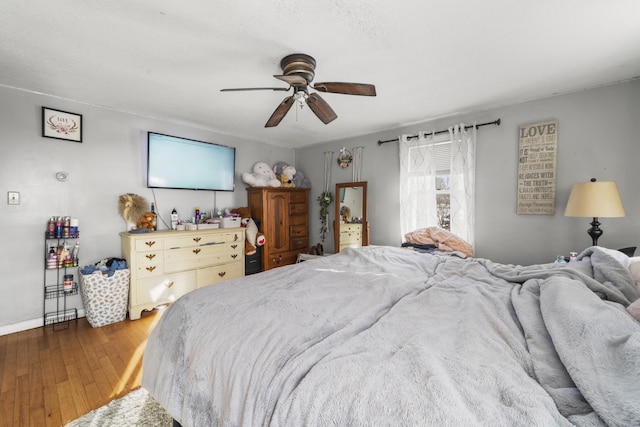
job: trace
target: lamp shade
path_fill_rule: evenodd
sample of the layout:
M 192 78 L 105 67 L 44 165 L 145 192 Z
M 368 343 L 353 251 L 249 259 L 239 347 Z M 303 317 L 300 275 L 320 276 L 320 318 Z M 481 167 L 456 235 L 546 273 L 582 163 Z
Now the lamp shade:
M 573 185 L 567 204 L 564 216 L 575 217 L 625 217 L 625 212 L 621 200 L 617 186 L 615 182 L 601 182 L 594 181 L 590 182 L 577 183 Z

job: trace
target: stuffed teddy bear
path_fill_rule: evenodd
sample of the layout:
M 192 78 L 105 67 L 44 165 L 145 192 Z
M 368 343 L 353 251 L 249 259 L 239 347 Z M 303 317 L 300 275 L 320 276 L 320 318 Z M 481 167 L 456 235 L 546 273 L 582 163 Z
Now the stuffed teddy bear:
M 119 200 L 118 211 L 121 216 L 125 220 L 127 231 L 129 231 L 135 228 L 139 221 L 148 209 L 149 204 L 145 198 L 133 193 L 127 193 L 119 196 Z
M 277 179 L 276 175 L 266 162 L 258 162 L 254 164 L 252 173 L 246 172 L 242 174 L 242 181 L 252 187 L 281 187 L 281 182 Z
M 145 229 L 151 230 L 155 230 L 157 222 L 156 215 L 155 213 L 149 211 L 143 213 L 141 218 L 138 220 L 137 225 L 138 229 L 147 228 Z
M 291 177 L 283 173 L 282 174 L 278 174 L 276 175 L 278 179 L 279 179 L 281 183 L 281 187 L 286 188 L 294 188 L 295 186 L 294 182 L 292 181 Z
M 292 174 L 291 180 L 293 181 L 295 187 L 304 188 L 311 188 L 311 184 L 309 180 L 305 178 L 303 174 L 294 167 L 289 165 L 286 162 L 280 161 L 274 165 L 273 170 L 276 175 L 284 173 L 288 174 Z

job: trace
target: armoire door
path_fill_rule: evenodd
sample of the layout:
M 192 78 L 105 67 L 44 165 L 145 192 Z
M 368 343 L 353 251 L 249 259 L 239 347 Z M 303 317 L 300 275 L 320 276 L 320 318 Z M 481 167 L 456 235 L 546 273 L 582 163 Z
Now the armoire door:
M 267 196 L 267 210 L 269 218 L 266 219 L 267 229 L 266 238 L 269 245 L 269 252 L 274 253 L 286 251 L 289 249 L 288 221 L 289 215 L 289 197 L 288 193 L 272 193 Z

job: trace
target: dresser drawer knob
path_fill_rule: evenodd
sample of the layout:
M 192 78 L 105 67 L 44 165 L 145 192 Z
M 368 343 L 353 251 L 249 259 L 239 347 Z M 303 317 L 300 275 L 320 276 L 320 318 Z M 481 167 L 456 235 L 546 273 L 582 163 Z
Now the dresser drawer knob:
M 233 249 L 235 249 L 239 246 L 235 244 L 231 245 L 232 250 Z
M 171 288 L 174 284 L 174 281 L 171 281 L 167 283 L 166 286 L 167 288 Z
M 230 256 L 234 259 L 237 258 L 238 255 L 237 254 L 233 254 Z
M 234 241 L 238 241 L 239 237 L 236 233 L 234 236 Z
M 197 243 L 202 239 L 200 237 L 196 237 L 192 239 Z
M 148 241 L 144 243 L 149 247 L 151 247 L 157 242 L 153 241 Z
M 225 276 L 226 274 L 226 272 L 224 271 L 222 271 L 218 273 L 219 277 L 221 277 L 221 278 Z
M 146 270 L 150 272 L 153 272 L 156 268 L 156 266 L 148 266 L 150 267 L 146 267 Z
M 201 249 L 197 248 L 198 249 L 194 249 L 193 252 L 193 253 L 198 254 L 200 253 Z
M 144 256 L 146 257 L 150 260 L 151 260 L 157 255 L 155 254 L 148 254 Z

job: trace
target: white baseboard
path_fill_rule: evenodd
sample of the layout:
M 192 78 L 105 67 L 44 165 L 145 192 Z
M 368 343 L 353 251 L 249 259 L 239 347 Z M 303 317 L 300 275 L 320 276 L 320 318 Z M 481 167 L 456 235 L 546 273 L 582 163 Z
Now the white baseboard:
M 25 321 L 13 324 L 0 326 L 0 336 L 7 335 L 14 333 L 36 328 L 43 327 L 43 317 L 38 318 Z M 78 318 L 85 317 L 85 309 L 78 309 Z

